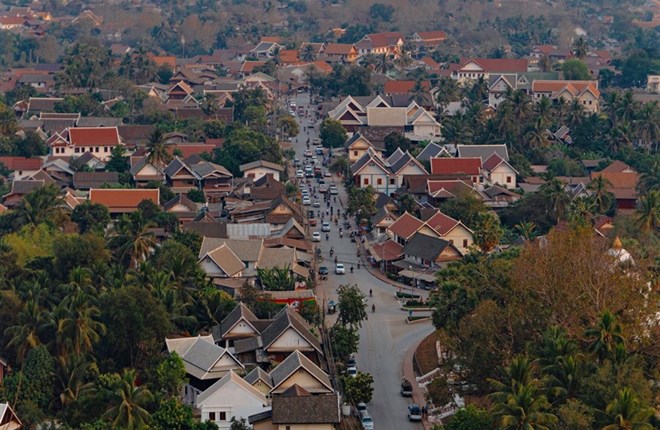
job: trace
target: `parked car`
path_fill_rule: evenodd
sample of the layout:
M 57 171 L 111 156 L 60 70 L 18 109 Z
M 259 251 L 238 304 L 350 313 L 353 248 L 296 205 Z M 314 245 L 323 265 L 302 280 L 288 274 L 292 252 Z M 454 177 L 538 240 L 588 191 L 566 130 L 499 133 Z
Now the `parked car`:
M 408 407 L 408 417 L 409 421 L 421 421 L 422 419 L 422 411 L 420 406 L 414 403 L 411 403 Z
M 329 271 L 327 267 L 326 266 L 322 266 L 320 267 L 319 268 L 319 275 L 328 275 Z
M 404 397 L 412 397 L 413 392 L 413 388 L 411 383 L 407 379 L 403 379 L 401 383 L 401 395 Z
M 334 301 L 333 300 L 329 300 L 327 305 L 328 307 L 328 311 L 327 309 L 328 314 L 334 314 L 336 311 L 336 305 Z M 327 273 L 327 268 L 326 271 Z
M 321 240 L 321 236 L 320 232 L 316 231 L 317 232 L 313 232 L 312 237 L 312 241 L 315 242 L 320 242 Z
M 313 218 L 312 217 L 309 221 L 309 225 L 312 227 L 313 227 L 317 226 L 318 222 L 317 219 Z
M 361 423 L 364 430 L 374 430 L 374 425 L 373 420 L 370 415 L 366 415 L 361 417 Z
M 324 177 L 331 177 L 331 173 L 330 172 L 326 170 L 324 173 Z
M 366 403 L 362 402 L 361 402 L 356 405 L 356 407 L 358 416 L 360 416 L 360 417 L 366 413 L 368 412 L 368 408 Z
M 351 376 L 352 377 L 356 377 L 357 375 L 357 367 L 355 366 L 351 366 L 353 367 L 347 367 L 346 371 L 347 375 Z
M 343 263 L 337 263 L 335 269 L 335 274 L 341 275 L 345 274 L 345 267 Z
M 351 356 L 346 361 L 346 366 L 349 367 L 356 366 L 356 362 L 355 358 Z

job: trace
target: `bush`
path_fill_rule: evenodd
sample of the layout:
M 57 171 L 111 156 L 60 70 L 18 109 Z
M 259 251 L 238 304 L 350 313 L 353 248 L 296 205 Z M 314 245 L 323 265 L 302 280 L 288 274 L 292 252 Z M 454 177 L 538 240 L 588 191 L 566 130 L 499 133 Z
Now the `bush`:
M 398 291 L 400 292 L 396 292 L 396 297 L 400 299 L 420 299 L 421 297 L 420 295 L 407 293 L 402 292 Z

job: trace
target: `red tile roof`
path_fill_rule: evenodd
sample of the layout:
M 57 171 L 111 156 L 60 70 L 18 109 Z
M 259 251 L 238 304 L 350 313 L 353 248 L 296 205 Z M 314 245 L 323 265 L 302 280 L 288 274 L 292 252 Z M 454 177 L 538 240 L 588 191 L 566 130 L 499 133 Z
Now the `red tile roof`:
M 430 57 L 423 57 L 421 61 L 426 64 L 426 66 L 432 69 L 438 69 L 440 68 L 440 64 Z
M 115 146 L 121 144 L 121 142 L 117 127 L 72 127 L 68 129 L 69 137 L 69 142 L 74 146 Z
M 311 63 L 315 68 L 321 72 L 325 73 L 329 73 L 333 70 L 331 65 L 326 62 L 321 60 L 318 60 Z
M 328 55 L 349 55 L 354 48 L 353 44 L 329 43 L 328 43 L 325 49 L 324 53 Z
M 240 70 L 243 73 L 252 73 L 254 69 L 255 68 L 263 65 L 267 62 L 261 61 L 245 61 L 242 66 Z
M 22 170 L 39 170 L 43 164 L 43 160 L 40 158 L 29 158 L 21 157 L 5 156 L 0 157 L 0 162 L 8 169 L 13 171 Z
M 388 230 L 394 234 L 402 238 L 406 239 L 412 236 L 419 228 L 423 226 L 424 222 L 420 220 L 414 216 L 406 212 L 400 217 L 391 225 L 389 226 Z
M 132 212 L 136 210 L 140 202 L 144 200 L 150 200 L 159 206 L 159 189 L 90 189 L 89 198 L 90 202 L 101 204 L 107 207 L 111 213 L 117 213 Z
M 168 152 L 173 155 L 175 150 L 179 150 L 181 153 L 181 158 L 187 158 L 192 155 L 197 155 L 205 153 L 213 154 L 213 151 L 219 146 L 207 143 L 203 144 L 199 144 L 182 144 L 178 145 L 176 144 L 168 145 L 167 148 Z
M 538 93 L 541 92 L 557 93 L 562 91 L 565 89 L 575 96 L 580 94 L 589 89 L 596 97 L 600 97 L 600 92 L 597 87 L 597 81 L 558 80 L 535 80 L 532 84 L 532 92 Z
M 431 174 L 452 175 L 459 175 L 461 176 L 468 175 L 472 176 L 479 175 L 482 162 L 480 158 L 448 158 L 441 157 L 437 158 L 431 158 Z
M 437 211 L 435 215 L 434 215 L 426 221 L 427 226 L 428 225 L 435 231 L 442 236 L 443 236 L 450 232 L 460 222 L 444 214 L 439 211 Z
M 625 163 L 618 160 L 616 160 L 602 170 L 602 172 L 609 173 L 625 173 L 623 172 L 632 173 L 636 173 L 635 170 Z
M 280 50 L 280 59 L 281 63 L 288 64 L 295 63 L 299 61 L 298 55 L 298 51 L 294 49 L 290 49 L 292 50 Z
M 503 160 L 495 153 L 493 153 L 483 164 L 483 168 L 486 170 L 491 171 L 495 168 L 500 164 L 501 164 Z
M 395 94 L 408 94 L 412 91 L 416 84 L 416 81 L 412 80 L 390 80 L 385 82 L 384 87 L 384 92 L 386 95 Z M 430 89 L 430 85 L 429 81 L 422 81 L 422 87 L 427 90 Z
M 154 55 L 148 57 L 158 66 L 168 66 L 172 68 L 175 68 L 176 64 L 176 57 L 174 56 L 152 56 Z
M 473 186 L 469 185 L 469 184 L 462 180 L 427 180 L 427 188 L 428 194 L 433 195 L 444 190 L 440 195 L 434 197 L 451 197 L 463 192 L 470 192 L 474 190 Z
M 403 256 L 403 246 L 391 240 L 384 241 L 386 242 L 373 245 L 370 249 L 371 254 L 379 260 L 382 261 L 390 261 L 395 260 Z

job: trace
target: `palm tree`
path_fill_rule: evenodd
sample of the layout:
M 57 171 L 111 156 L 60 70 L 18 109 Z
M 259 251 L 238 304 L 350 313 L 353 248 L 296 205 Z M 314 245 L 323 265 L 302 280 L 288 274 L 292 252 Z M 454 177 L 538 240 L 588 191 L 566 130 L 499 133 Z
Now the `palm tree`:
M 395 66 L 396 66 L 400 69 L 404 69 L 410 66 L 415 61 L 411 55 L 410 50 L 402 46 L 400 54 L 394 61 Z
M 548 130 L 543 125 L 541 118 L 539 117 L 536 122 L 534 126 L 529 130 L 525 136 L 531 148 L 545 148 L 550 144 Z
M 515 228 L 517 230 L 521 237 L 530 242 L 535 237 L 536 231 L 536 225 L 532 222 L 525 221 L 527 222 L 522 222 L 516 225 Z
M 551 207 L 554 213 L 554 216 L 558 223 L 565 214 L 566 208 L 570 200 L 570 199 L 564 188 L 564 184 L 558 179 L 554 178 L 541 186 L 540 191 L 548 198 L 551 203 Z
M 618 392 L 617 397 L 610 402 L 607 406 L 605 412 L 609 416 L 611 424 L 603 427 L 603 430 L 651 430 L 654 428 L 649 421 L 653 414 L 653 409 L 642 405 L 631 388 L 624 388 Z
M 22 362 L 30 350 L 42 344 L 40 334 L 49 315 L 39 305 L 35 299 L 30 299 L 25 302 L 23 309 L 18 315 L 18 321 L 17 325 L 9 327 L 5 330 L 5 334 L 9 339 L 6 347 L 15 348 L 18 361 Z
M 585 331 L 585 336 L 592 339 L 589 349 L 600 357 L 601 360 L 612 355 L 617 345 L 625 345 L 625 341 L 622 333 L 623 329 L 616 319 L 616 316 L 609 311 L 605 311 L 601 315 L 596 325 L 590 328 Z
M 428 88 L 426 87 L 421 79 L 417 79 L 414 86 L 410 92 L 410 96 L 409 101 L 414 102 L 422 106 L 426 100 L 426 96 L 428 93 Z
M 637 209 L 637 216 L 636 223 L 641 230 L 648 233 L 649 232 L 656 231 L 660 226 L 660 189 L 654 189 L 647 192 L 648 193 L 640 198 Z
M 94 346 L 106 331 L 105 325 L 98 320 L 102 312 L 96 306 L 89 304 L 87 296 L 83 292 L 79 292 L 66 297 L 64 302 L 69 315 L 58 322 L 58 334 L 68 341 L 73 349 L 73 353 L 78 356 L 91 352 Z
M 57 365 L 56 378 L 59 385 L 59 399 L 62 406 L 66 407 L 71 403 L 75 403 L 79 398 L 92 390 L 93 384 L 84 382 L 89 368 L 89 364 L 84 357 L 67 357 L 61 356 L 57 358 Z
M 638 136 L 644 146 L 650 151 L 652 148 L 655 153 L 658 149 L 658 143 L 660 140 L 660 107 L 657 101 L 645 103 L 639 111 L 637 116 L 636 127 Z
M 612 194 L 606 190 L 607 188 L 612 186 L 611 185 L 610 181 L 601 175 L 599 175 L 592 180 L 588 187 L 591 192 L 591 196 L 593 199 L 597 209 L 598 213 L 604 213 L 610 206 L 612 202 Z
M 120 385 L 115 391 L 114 405 L 103 415 L 110 419 L 114 428 L 121 428 L 127 430 L 135 430 L 145 428 L 150 416 L 149 412 L 144 408 L 153 400 L 153 395 L 144 385 L 140 386 L 136 386 L 136 371 L 132 369 L 125 369 L 121 377 Z
M 569 128 L 574 128 L 580 125 L 584 121 L 585 117 L 585 113 L 583 105 L 576 99 L 576 100 L 569 104 L 566 117 L 568 124 Z
M 456 80 L 448 77 L 442 77 L 438 82 L 436 88 L 436 95 L 435 93 L 436 102 L 438 103 L 440 112 L 444 112 L 447 106 L 451 102 L 458 101 L 460 98 L 460 89 Z
M 594 219 L 594 214 L 596 207 L 594 200 L 589 197 L 576 197 L 571 201 L 569 209 L 570 218 L 573 223 L 584 226 L 593 225 Z
M 148 229 L 155 226 L 155 224 L 146 220 L 141 211 L 137 211 L 130 214 L 123 215 L 118 222 L 110 239 L 110 246 L 116 249 L 119 260 L 124 262 L 128 261 L 130 268 L 136 269 L 141 262 L 145 261 L 148 255 L 152 252 L 156 245 L 153 232 L 150 232 Z
M 310 62 L 314 61 L 316 57 L 315 47 L 311 44 L 306 44 L 302 51 L 301 56 L 302 61 Z
M 660 189 L 660 162 L 656 160 L 653 164 L 649 172 L 641 173 L 639 183 L 639 188 L 640 192 L 645 193 L 654 190 Z
M 534 106 L 534 112 L 537 118 L 537 124 L 542 128 L 547 128 L 550 124 L 552 116 L 552 103 L 548 97 L 543 96 Z
M 169 153 L 163 132 L 157 128 L 149 135 L 149 140 L 147 144 L 148 154 L 147 158 L 149 162 L 157 166 L 162 167 L 168 164 L 172 159 L 172 155 Z
M 374 71 L 377 72 L 381 72 L 379 73 L 385 74 L 388 72 L 392 65 L 390 58 L 387 54 L 376 55 L 376 62 Z
M 43 187 L 38 188 L 24 196 L 20 202 L 16 210 L 17 222 L 21 225 L 31 224 L 36 226 L 41 223 L 58 224 L 63 221 L 64 212 L 61 206 L 62 198 L 59 194 L 59 188 L 54 185 L 50 184 Z
M 216 113 L 219 109 L 219 105 L 217 95 L 210 93 L 204 96 L 201 102 L 200 106 L 205 115 L 212 115 Z
M 573 41 L 573 46 L 572 44 L 574 56 L 578 58 L 578 59 L 582 59 L 586 57 L 588 48 L 588 45 L 586 41 L 583 37 L 579 37 Z
M 629 90 L 624 93 L 622 97 L 620 97 L 616 106 L 616 113 L 619 120 L 630 125 L 635 119 L 638 108 L 638 102 L 634 98 L 633 92 Z

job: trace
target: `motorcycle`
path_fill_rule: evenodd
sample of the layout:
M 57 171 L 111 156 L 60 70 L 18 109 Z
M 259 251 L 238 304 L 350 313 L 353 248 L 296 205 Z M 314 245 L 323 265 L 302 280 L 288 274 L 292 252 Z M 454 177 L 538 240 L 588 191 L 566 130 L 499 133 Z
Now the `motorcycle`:
M 372 313 L 375 313 L 375 304 L 372 304 Z

